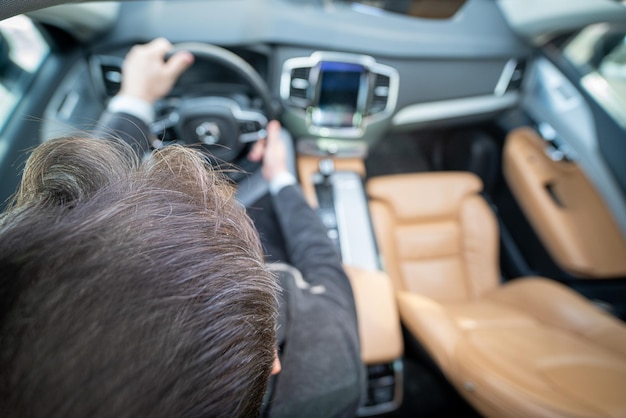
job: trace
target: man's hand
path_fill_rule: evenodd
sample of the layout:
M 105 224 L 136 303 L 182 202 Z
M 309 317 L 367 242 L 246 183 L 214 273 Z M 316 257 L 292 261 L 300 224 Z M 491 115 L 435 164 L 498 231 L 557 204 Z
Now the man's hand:
M 262 160 L 262 172 L 264 177 L 267 181 L 271 181 L 279 174 L 289 172 L 287 165 L 287 154 L 286 147 L 283 141 L 280 137 L 281 126 L 278 121 L 273 120 L 268 123 L 267 130 L 267 139 L 258 141 L 254 145 L 247 158 L 252 161 L 258 162 Z
M 163 97 L 169 93 L 178 78 L 193 62 L 194 58 L 191 53 L 184 51 L 176 53 L 165 62 L 164 59 L 166 55 L 172 48 L 172 44 L 164 38 L 158 38 L 146 44 L 134 46 L 125 58 L 122 70 L 123 77 L 120 94 L 140 99 L 150 104 Z

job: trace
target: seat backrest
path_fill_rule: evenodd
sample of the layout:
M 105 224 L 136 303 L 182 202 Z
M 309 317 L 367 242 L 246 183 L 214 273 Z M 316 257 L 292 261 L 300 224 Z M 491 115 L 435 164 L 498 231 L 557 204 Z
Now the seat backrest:
M 379 247 L 384 259 L 385 267 L 397 291 L 414 292 L 441 302 L 458 302 L 470 300 L 497 286 L 499 281 L 498 254 L 498 232 L 495 217 L 486 202 L 479 194 L 482 188 L 481 180 L 473 174 L 465 172 L 439 172 L 382 176 L 368 180 L 367 189 L 370 200 L 370 208 Z

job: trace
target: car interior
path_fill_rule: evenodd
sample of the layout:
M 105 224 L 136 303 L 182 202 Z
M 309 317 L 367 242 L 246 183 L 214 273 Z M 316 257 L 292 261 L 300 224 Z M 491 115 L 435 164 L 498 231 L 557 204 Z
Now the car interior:
M 248 206 L 268 191 L 258 165 L 245 159 L 254 141 L 264 138 L 268 120 L 280 119 L 291 157 L 290 166 L 311 206 L 315 209 L 341 255 L 356 300 L 363 363 L 367 366 L 368 383 L 358 415 L 389 417 L 435 416 L 492 417 L 626 417 L 626 124 L 626 3 L 615 0 L 354 0 L 153 0 L 71 2 L 41 0 L 30 2 L 0 1 L 0 203 L 6 205 L 17 187 L 28 150 L 53 137 L 92 134 L 110 99 L 120 90 L 122 59 L 133 45 L 164 36 L 180 50 L 190 50 L 196 58 L 168 96 L 155 104 L 156 120 L 150 127 L 160 146 L 176 143 L 202 147 L 237 184 L 239 201 Z

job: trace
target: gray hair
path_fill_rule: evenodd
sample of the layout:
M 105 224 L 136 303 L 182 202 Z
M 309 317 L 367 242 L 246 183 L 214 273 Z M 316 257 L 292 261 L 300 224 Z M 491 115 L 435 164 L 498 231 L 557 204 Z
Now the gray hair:
M 214 172 L 197 152 L 181 147 L 166 147 L 143 163 L 121 142 L 63 137 L 41 145 L 31 154 L 13 204 L 0 219 L 0 410 L 6 416 L 119 416 L 257 416 L 272 366 L 276 344 L 277 286 L 274 278 L 264 266 L 258 236 L 244 209 L 235 201 L 233 188 L 220 173 Z

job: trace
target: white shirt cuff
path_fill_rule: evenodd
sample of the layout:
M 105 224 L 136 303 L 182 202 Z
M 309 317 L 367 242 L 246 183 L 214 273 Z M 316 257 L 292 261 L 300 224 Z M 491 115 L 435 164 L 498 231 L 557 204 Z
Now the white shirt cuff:
M 155 118 L 155 113 L 152 104 L 137 97 L 125 95 L 118 95 L 113 97 L 109 103 L 107 109 L 113 113 L 121 112 L 129 114 L 138 118 L 147 124 L 149 124 L 153 122 Z
M 282 172 L 275 176 L 269 183 L 269 190 L 270 194 L 274 196 L 278 194 L 283 188 L 292 185 L 296 185 L 297 181 L 294 175 L 288 172 Z

